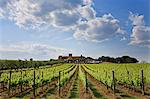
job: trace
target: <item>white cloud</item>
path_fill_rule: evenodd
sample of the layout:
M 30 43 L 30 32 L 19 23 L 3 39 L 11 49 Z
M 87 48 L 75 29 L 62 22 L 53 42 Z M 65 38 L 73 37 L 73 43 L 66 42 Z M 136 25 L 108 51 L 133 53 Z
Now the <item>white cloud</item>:
M 12 59 L 16 58 L 17 59 L 22 59 L 26 58 L 27 59 L 31 58 L 38 59 L 44 59 L 57 58 L 59 54 L 60 55 L 67 54 L 70 52 L 74 52 L 71 50 L 70 50 L 62 48 L 54 47 L 49 45 L 36 43 L 19 43 L 15 44 L 11 44 L 6 46 L 7 45 L 1 45 L 0 48 L 0 58 L 3 59 L 7 58 Z
M 79 9 L 79 11 L 82 17 L 83 18 L 87 20 L 92 19 L 96 17 L 96 13 L 94 9 L 89 5 L 82 7 Z
M 52 25 L 56 27 L 65 27 L 66 29 L 66 26 L 73 26 L 77 24 L 80 18 L 79 14 L 74 11 L 65 10 L 63 11 L 55 11 L 51 13 L 50 14 L 51 19 L 52 17 L 52 22 L 53 24 Z
M 128 39 L 125 37 L 123 37 L 123 39 L 122 37 L 120 41 L 124 41 Z
M 9 19 L 15 22 L 15 24 L 19 26 L 20 27 L 25 27 L 23 28 L 29 27 L 34 28 L 39 26 L 45 22 L 39 17 L 33 15 L 35 12 L 39 10 L 38 8 L 38 4 L 36 3 L 32 3 L 32 1 L 28 0 L 12 0 L 8 2 L 6 7 L 8 12 L 8 19 Z
M 134 26 L 132 30 L 131 40 L 130 44 L 133 45 L 139 45 L 143 46 L 148 47 L 150 48 L 150 27 L 146 26 Z
M 110 38 L 111 38 L 118 34 L 118 30 L 120 30 L 121 31 L 118 23 L 120 22 L 116 19 L 110 14 L 106 14 L 101 17 L 97 17 L 86 22 L 81 23 L 75 28 L 77 29 L 74 35 L 75 38 L 79 39 L 83 39 L 94 42 L 101 42 L 109 39 Z
M 90 5 L 92 1 L 90 0 L 68 0 L 70 1 L 62 0 L 36 0 L 38 1 L 32 0 L 6 0 L 5 2 L 3 1 L 0 2 L 2 6 L 0 8 L 0 16 L 4 16 L 9 19 L 15 22 L 15 24 L 19 26 L 19 27 L 28 28 L 36 28 L 45 25 L 63 26 L 68 26 L 76 24 L 80 19 L 78 9 L 82 7 L 83 6 Z M 8 14 L 5 14 L 1 11 L 3 11 Z
M 4 10 L 0 8 L 0 18 L 3 18 L 4 16 Z
M 120 27 L 119 24 L 119 20 L 114 18 L 111 14 L 104 14 L 103 16 L 99 17 L 96 16 L 96 11 L 92 8 L 93 0 L 43 0 L 36 0 L 38 1 L 32 0 L 6 0 L 2 7 L 0 7 L 1 9 L 5 9 L 5 10 L 7 14 L 4 14 L 5 17 L 15 22 L 15 24 L 19 26 L 19 27 L 35 29 L 46 26 L 59 28 L 67 30 L 71 30 L 75 31 L 73 34 L 76 39 L 82 39 L 95 42 L 99 42 L 107 40 L 110 38 L 114 37 L 118 33 L 123 33 L 123 31 Z
M 93 0 L 83 0 L 84 4 L 85 5 L 89 5 L 93 4 Z
M 144 16 L 143 15 L 133 14 L 131 11 L 129 14 L 129 18 L 132 22 L 132 25 L 139 25 L 137 26 L 141 25 L 144 25 Z
M 5 13 L 6 7 L 6 5 L 8 0 L 0 0 L 0 18 L 4 18 L 6 11 Z
M 129 44 L 134 45 L 138 45 L 146 47 L 150 47 L 150 27 L 145 25 L 144 22 L 144 17 L 145 16 L 141 15 L 130 13 L 129 18 L 132 22 L 133 26 L 132 31 L 131 40 Z

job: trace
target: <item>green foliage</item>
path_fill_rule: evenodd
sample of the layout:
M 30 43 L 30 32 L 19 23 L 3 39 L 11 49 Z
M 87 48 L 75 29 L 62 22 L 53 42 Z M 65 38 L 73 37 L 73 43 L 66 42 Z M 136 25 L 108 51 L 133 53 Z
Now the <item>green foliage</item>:
M 51 66 L 56 64 L 60 64 L 64 63 L 64 62 L 56 60 L 44 61 L 35 61 L 31 58 L 29 61 L 25 60 L 26 61 L 20 60 L 0 60 L 0 70 L 15 69 L 30 68 L 38 68 L 42 66 L 47 66 L 47 65 Z
M 62 71 L 61 70 L 60 81 L 60 85 L 61 87 L 65 85 L 65 84 L 74 74 L 77 67 L 76 65 L 71 65 L 70 67 L 65 69 Z
M 132 85 L 136 86 L 140 86 L 141 82 L 141 70 L 145 71 L 144 72 L 144 82 L 146 83 L 150 83 L 150 72 L 149 74 L 150 68 L 150 64 L 86 64 L 88 65 L 84 66 L 85 70 L 86 70 L 93 76 L 98 80 L 104 83 L 104 84 L 109 86 L 110 88 L 112 84 L 112 71 L 115 71 L 115 78 L 117 83 L 129 84 Z
M 85 74 L 82 69 L 80 64 L 79 66 L 79 78 L 83 83 L 84 86 L 86 86 L 86 79 Z
M 101 56 L 103 57 L 99 57 L 98 60 L 102 62 L 106 62 L 119 63 L 137 63 L 139 61 L 135 58 L 133 58 L 129 56 L 124 56 L 115 58 L 107 56 Z
M 62 71 L 66 69 L 67 68 L 71 67 L 71 65 L 69 64 L 62 64 L 64 65 L 49 67 L 45 68 L 33 69 L 25 70 L 12 71 L 11 78 L 11 85 L 12 87 L 16 87 L 18 85 L 22 85 L 20 84 L 28 86 L 33 87 L 34 72 L 35 70 L 35 86 L 36 88 L 42 85 L 42 84 L 46 84 L 55 78 L 58 78 L 59 74 L 59 71 Z M 0 78 L 0 82 L 4 82 L 8 83 L 10 78 L 10 72 L 8 71 L 3 71 L 1 74 Z M 21 71 L 22 71 L 22 75 L 21 76 Z

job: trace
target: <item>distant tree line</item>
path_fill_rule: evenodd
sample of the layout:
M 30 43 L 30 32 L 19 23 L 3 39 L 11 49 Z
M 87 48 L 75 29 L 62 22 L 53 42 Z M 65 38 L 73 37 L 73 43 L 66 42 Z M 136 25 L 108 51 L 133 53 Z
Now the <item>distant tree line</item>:
M 137 59 L 129 56 L 125 56 L 114 58 L 115 57 L 103 56 L 101 57 L 100 57 L 97 59 L 101 62 L 106 62 L 119 63 L 135 63 L 139 62 Z
M 59 61 L 57 60 L 51 59 L 48 61 L 35 61 L 31 58 L 30 60 L 0 60 L 0 70 L 15 69 L 30 68 L 39 68 L 41 66 L 49 66 L 47 65 L 51 66 L 55 64 L 59 64 L 64 63 L 63 61 Z

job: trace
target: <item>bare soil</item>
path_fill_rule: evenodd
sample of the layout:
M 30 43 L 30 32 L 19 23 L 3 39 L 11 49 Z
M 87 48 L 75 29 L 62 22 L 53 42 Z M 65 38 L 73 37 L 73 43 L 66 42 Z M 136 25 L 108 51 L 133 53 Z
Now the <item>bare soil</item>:
M 71 86 L 73 86 L 73 84 L 78 74 L 78 67 L 73 74 L 73 76 L 66 82 L 64 86 L 60 88 L 60 97 L 62 98 L 66 98 L 68 96 L 70 89 L 71 91 Z

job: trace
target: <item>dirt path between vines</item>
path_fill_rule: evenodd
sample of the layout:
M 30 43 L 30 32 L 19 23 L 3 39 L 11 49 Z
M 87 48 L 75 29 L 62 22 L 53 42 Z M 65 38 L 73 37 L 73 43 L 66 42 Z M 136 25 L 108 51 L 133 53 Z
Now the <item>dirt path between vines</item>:
M 91 83 L 92 84 L 96 86 L 97 90 L 99 90 L 99 92 L 103 94 L 103 95 L 108 97 L 110 99 L 117 99 L 115 98 L 119 99 L 117 98 L 122 99 L 122 98 L 125 99 L 123 98 L 134 99 L 138 99 L 136 98 L 141 99 L 150 99 L 150 96 L 143 96 L 137 92 L 129 90 L 130 89 L 123 87 L 125 86 L 119 86 L 117 85 L 116 89 L 116 93 L 114 97 L 113 92 L 111 89 L 107 89 L 107 88 L 104 84 L 97 80 L 92 76 L 88 73 L 87 72 L 88 79 Z M 83 69 L 84 71 L 84 68 Z
M 67 98 L 71 89 L 71 87 L 72 87 L 75 80 L 78 74 L 78 68 L 79 70 L 78 66 L 75 71 L 71 77 L 66 83 L 63 87 L 61 87 L 60 91 L 60 95 L 62 99 L 63 99 Z
M 124 92 L 125 93 L 129 94 L 131 96 L 142 99 L 150 99 L 150 96 L 146 95 L 142 95 L 142 93 L 141 93 L 139 89 L 139 91 L 135 91 L 135 89 L 130 87 L 130 88 L 125 85 L 121 85 L 119 84 L 115 87 L 118 87 L 116 88 Z
M 93 94 L 91 90 L 89 89 L 91 88 L 87 88 L 87 91 L 86 88 L 82 81 L 80 79 L 79 83 L 80 81 L 79 85 L 80 83 L 79 87 L 80 99 L 94 99 L 92 98 L 96 99 Z
M 51 89 L 51 88 L 55 87 L 58 81 L 58 79 L 56 79 L 52 81 L 47 84 L 44 85 L 37 88 L 35 92 L 36 92 L 36 96 L 34 97 L 40 97 L 40 98 L 44 96 L 47 90 Z M 29 99 L 34 99 L 33 92 L 31 89 L 30 94 L 24 96 L 24 98 L 29 98 L 27 99 L 31 98 Z
M 113 95 L 113 92 L 112 91 L 107 89 L 107 87 L 98 81 L 93 77 L 91 75 L 87 74 L 88 77 L 87 77 L 91 84 L 96 86 L 96 89 L 104 96 L 108 97 L 110 99 L 115 99 Z

